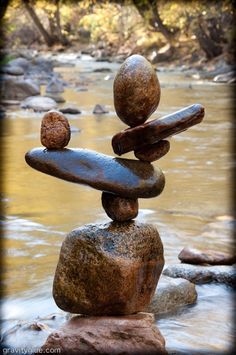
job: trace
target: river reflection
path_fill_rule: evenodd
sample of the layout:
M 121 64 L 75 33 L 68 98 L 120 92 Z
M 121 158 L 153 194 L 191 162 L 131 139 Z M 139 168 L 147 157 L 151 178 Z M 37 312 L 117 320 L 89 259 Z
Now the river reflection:
M 5 237 L 4 245 L 5 249 L 4 276 L 5 300 L 3 308 L 6 329 L 19 319 L 28 320 L 54 312 L 61 312 L 53 302 L 51 294 L 52 281 L 62 241 L 67 233 L 73 229 L 87 223 L 102 222 L 109 220 L 101 206 L 101 193 L 88 187 L 66 182 L 40 173 L 27 166 L 24 160 L 25 152 L 40 145 L 39 134 L 42 115 L 17 108 L 8 112 L 3 133 L 4 155 L 4 192 L 3 201 L 6 217 L 4 221 Z M 178 253 L 185 246 L 213 248 L 220 251 L 228 251 L 231 246 L 232 215 L 231 206 L 231 184 L 230 171 L 232 163 L 231 158 L 231 119 L 232 109 L 231 92 L 229 86 L 204 82 L 192 82 L 177 73 L 159 73 L 159 79 L 163 86 L 160 106 L 151 118 L 167 114 L 194 103 L 200 103 L 206 107 L 206 116 L 201 124 L 171 138 L 171 151 L 163 158 L 154 164 L 164 171 L 166 178 L 166 187 L 159 197 L 151 199 L 140 199 L 139 221 L 156 224 L 164 244 L 166 264 L 176 263 Z M 207 285 L 198 287 L 199 295 L 198 304 L 158 321 L 160 329 L 165 337 L 169 351 L 192 352 L 196 350 L 223 351 L 229 348 L 231 341 L 232 290 L 222 286 Z M 115 116 L 112 98 L 112 80 L 104 80 L 106 74 L 90 72 L 100 64 L 86 60 L 78 62 L 76 68 L 58 68 L 66 81 L 81 75 L 89 80 L 87 92 L 68 88 L 64 94 L 67 104 L 74 104 L 82 110 L 82 114 L 77 116 L 67 115 L 71 125 L 80 130 L 72 134 L 72 138 L 69 147 L 93 149 L 105 154 L 112 155 L 111 138 L 114 134 L 127 127 Z M 101 116 L 92 116 L 92 110 L 96 103 L 105 104 L 111 113 Z M 119 66 L 117 64 L 101 63 L 112 69 L 111 78 Z M 134 158 L 133 153 L 128 153 L 123 158 Z M 38 338 L 34 342 L 42 342 L 44 338 Z

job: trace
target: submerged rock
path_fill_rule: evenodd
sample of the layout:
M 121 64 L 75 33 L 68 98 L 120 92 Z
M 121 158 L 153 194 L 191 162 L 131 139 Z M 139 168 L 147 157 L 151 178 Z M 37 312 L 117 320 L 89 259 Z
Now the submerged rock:
M 186 247 L 179 253 L 178 257 L 182 262 L 192 264 L 201 264 L 222 265 L 231 265 L 235 263 L 236 261 L 236 255 L 234 255 L 227 253 L 220 252 L 213 250 L 200 250 L 193 248 Z
M 134 315 L 110 317 L 86 317 L 76 316 L 72 318 L 58 330 L 50 334 L 44 345 L 40 348 L 40 353 L 45 353 L 52 352 L 54 349 L 62 355 L 79 354 L 84 355 L 101 354 L 105 355 L 118 354 L 128 355 L 149 354 L 167 354 L 165 347 L 165 340 L 154 323 L 154 318 L 152 314 L 146 313 L 139 313 Z
M 158 283 L 155 293 L 149 306 L 147 307 L 146 311 L 151 312 L 158 315 L 164 313 L 170 312 L 175 310 L 180 307 L 191 304 L 195 303 L 197 299 L 197 294 L 196 290 L 195 285 L 187 280 L 182 278 L 178 278 L 174 279 L 170 277 L 162 275 Z
M 132 127 L 137 126 L 145 122 L 148 118 L 156 109 L 159 103 L 160 97 L 160 85 L 156 74 L 151 64 L 141 55 L 132 55 L 126 59 L 124 63 L 121 66 L 115 78 L 113 88 L 115 109 L 118 116 L 123 122 Z
M 70 127 L 69 123 L 67 119 L 62 113 L 55 111 L 51 111 L 44 115 L 41 125 L 41 142 L 46 148 L 51 149 L 62 149 L 67 146 L 70 140 L 71 134 Z
M 104 105 L 96 104 L 96 105 L 93 110 L 93 114 L 105 114 L 110 112 L 105 108 L 105 107 Z
M 192 126 L 197 124 L 201 122 L 204 116 L 204 107 L 199 104 L 194 104 L 178 111 L 158 119 L 153 120 L 142 125 L 132 128 L 127 129 L 113 136 L 112 141 L 112 145 L 113 149 L 116 154 L 121 155 L 130 151 L 135 150 L 137 151 L 145 148 L 146 145 L 153 144 L 158 142 L 173 135 L 181 132 L 187 129 Z
M 102 195 L 102 205 L 104 209 L 107 214 L 112 220 L 122 222 L 130 220 L 135 218 L 138 214 L 138 199 L 129 199 L 112 194 L 111 193 L 103 192 Z
M 25 160 L 33 168 L 47 174 L 72 182 L 88 185 L 98 190 L 110 192 L 123 197 L 132 198 L 149 198 L 157 196 L 162 192 L 165 184 L 165 177 L 160 168 L 154 168 L 150 163 L 133 160 L 119 158 L 115 158 L 86 149 L 65 149 L 58 151 L 49 151 L 42 148 L 36 148 L 26 153 Z
M 92 224 L 81 227 L 71 232 L 63 242 L 53 284 L 53 298 L 60 309 L 73 313 L 92 315 L 109 315 L 130 314 L 145 310 L 153 295 L 164 264 L 162 243 L 156 228 L 151 225 L 132 222 L 113 222 L 105 224 Z
M 51 110 L 57 107 L 56 101 L 51 98 L 43 96 L 30 96 L 22 102 L 21 107 L 25 109 L 32 109 L 37 112 L 43 112 Z
M 59 111 L 64 114 L 81 114 L 81 112 L 78 108 L 72 107 L 64 107 L 59 110 Z
M 168 266 L 163 272 L 163 276 L 164 275 L 175 278 L 184 278 L 194 283 L 199 284 L 214 282 L 227 284 L 232 286 L 235 285 L 236 277 L 235 266 L 227 266 L 223 265 L 217 266 L 201 266 L 186 264 L 176 264 Z

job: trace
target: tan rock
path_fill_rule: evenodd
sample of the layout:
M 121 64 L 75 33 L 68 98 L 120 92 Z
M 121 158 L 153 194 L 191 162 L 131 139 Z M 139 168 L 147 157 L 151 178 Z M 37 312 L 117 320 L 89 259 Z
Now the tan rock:
M 69 123 L 66 117 L 62 113 L 55 111 L 50 111 L 44 115 L 41 126 L 41 142 L 46 148 L 51 149 L 61 149 L 68 145 L 71 135 Z
M 57 331 L 52 332 L 39 352 L 44 353 L 52 352 L 54 348 L 62 355 L 79 354 L 87 355 L 98 354 L 109 355 L 113 354 L 118 355 L 142 355 L 147 354 L 152 355 L 167 354 L 165 347 L 165 340 L 154 323 L 154 318 L 152 314 L 148 313 L 139 313 L 134 315 L 114 317 L 85 317 L 77 316 L 72 318 Z
M 107 214 L 112 220 L 121 222 L 130 220 L 135 218 L 138 214 L 138 199 L 131 199 L 118 196 L 110 193 L 104 192 L 102 194 L 102 205 L 104 209 Z
M 151 64 L 141 55 L 132 55 L 126 59 L 124 63 L 121 66 L 115 78 L 113 87 L 114 97 L 114 104 L 117 115 L 123 122 L 132 127 L 137 126 L 145 122 L 148 118 L 156 109 L 159 103 L 160 97 L 160 85 L 156 74 Z
M 152 298 L 164 264 L 162 243 L 157 230 L 153 225 L 137 223 L 132 221 L 122 223 L 116 222 L 88 225 L 79 228 L 71 232 L 63 242 L 53 284 L 53 296 L 58 307 L 66 311 L 77 314 L 98 315 L 112 315 L 131 314 L 144 310 Z

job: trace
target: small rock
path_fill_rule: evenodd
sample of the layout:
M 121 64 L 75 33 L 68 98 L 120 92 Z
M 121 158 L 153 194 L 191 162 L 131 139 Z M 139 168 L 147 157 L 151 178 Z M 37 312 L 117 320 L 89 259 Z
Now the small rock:
M 123 122 L 132 127 L 137 126 L 145 122 L 148 118 L 156 109 L 159 103 L 160 97 L 160 85 L 156 74 L 152 66 L 145 58 L 140 55 L 132 55 L 126 59 L 124 63 L 121 66 L 115 78 L 113 87 L 114 97 L 114 104 L 117 115 Z
M 67 118 L 60 113 L 56 111 L 50 111 L 44 115 L 41 126 L 41 142 L 46 148 L 51 149 L 62 149 L 67 146 L 70 140 L 71 133 L 69 124 Z
M 186 247 L 179 253 L 178 257 L 182 262 L 192 264 L 201 264 L 222 265 L 231 265 L 235 263 L 236 261 L 236 255 L 220 252 L 212 250 L 200 250 L 192 248 Z
M 130 220 L 135 218 L 138 214 L 138 199 L 129 199 L 105 192 L 103 192 L 102 195 L 102 205 L 104 209 L 107 214 L 112 220 L 122 222 Z
M 223 74 L 220 74 L 214 77 L 213 81 L 215 82 L 226 83 L 227 83 L 233 80 L 236 76 L 236 72 L 235 71 L 231 71 Z
M 159 330 L 155 325 L 153 315 L 148 313 L 139 313 L 134 315 L 111 317 L 86 317 L 76 316 L 72 318 L 58 330 L 50 334 L 45 343 L 40 349 L 40 353 L 46 353 L 56 351 L 62 355 L 78 354 L 85 355 L 100 354 L 107 355 L 116 354 L 131 355 L 152 354 L 167 355 L 165 348 L 165 341 Z
M 232 286 L 235 285 L 236 277 L 235 270 L 234 266 L 228 266 L 223 265 L 217 266 L 201 266 L 186 264 L 176 264 L 168 266 L 163 272 L 163 276 L 164 275 L 175 278 L 184 278 L 194 283 L 199 284 L 214 282 L 227 284 Z
M 96 104 L 96 105 L 93 110 L 93 114 L 105 114 L 110 112 L 105 108 L 105 107 L 104 105 Z
M 4 100 L 0 99 L 2 100 L 0 101 L 2 105 L 11 106 L 20 105 L 20 101 L 16 100 Z
M 22 102 L 21 107 L 25 109 L 32 109 L 36 112 L 43 112 L 48 111 L 52 109 L 56 108 L 57 104 L 56 103 L 52 98 L 41 96 L 30 96 Z
M 170 277 L 164 276 L 162 275 L 158 283 L 158 285 L 154 295 L 150 304 L 145 311 L 157 314 L 166 313 L 174 310 L 185 305 L 192 304 L 196 302 L 197 298 L 197 293 L 195 287 L 195 285 L 187 280 L 182 278 L 178 278 L 174 279 Z
M 155 168 L 149 163 L 136 160 L 116 158 L 90 150 L 84 149 L 69 149 L 50 151 L 40 148 L 35 148 L 27 153 L 25 157 L 26 161 L 32 168 L 53 176 L 69 181 L 90 186 L 101 191 L 107 191 L 126 198 L 149 198 L 157 196 L 162 192 L 165 184 L 165 178 L 160 168 Z
M 54 77 L 53 77 L 50 81 L 46 87 L 46 93 L 60 93 L 64 92 L 64 88 L 63 84 L 58 78 Z
M 24 71 L 29 67 L 30 63 L 30 61 L 25 58 L 21 57 L 17 57 L 19 58 L 13 59 L 8 63 L 9 66 L 14 67 L 21 67 Z
M 70 107 L 64 107 L 66 108 L 61 108 L 59 111 L 64 114 L 81 114 L 81 112 L 78 108 Z
M 170 144 L 169 141 L 165 140 L 162 140 L 158 142 L 153 144 L 144 146 L 142 149 L 134 151 L 135 156 L 140 160 L 144 161 L 153 162 L 159 159 L 168 153 L 170 148 Z
M 71 232 L 63 242 L 53 284 L 53 298 L 60 309 L 71 313 L 93 315 L 113 315 L 130 314 L 142 311 L 147 307 L 153 295 L 164 264 L 162 243 L 157 230 L 153 225 L 137 223 L 133 222 L 113 222 L 105 224 L 92 224 L 81 227 Z
M 111 69 L 109 68 L 104 68 L 106 67 L 102 68 L 97 68 L 92 71 L 95 72 L 104 73 L 111 72 Z

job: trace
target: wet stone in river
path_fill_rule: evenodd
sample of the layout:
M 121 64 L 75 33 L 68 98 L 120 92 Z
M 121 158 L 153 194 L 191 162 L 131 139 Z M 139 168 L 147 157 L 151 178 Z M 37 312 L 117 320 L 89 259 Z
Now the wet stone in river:
M 118 116 L 124 123 L 132 127 L 137 126 L 145 122 L 148 118 L 156 109 L 159 103 L 160 97 L 160 85 L 156 74 L 151 64 L 141 55 L 132 55 L 126 59 L 126 60 L 121 66 L 115 78 L 113 88 L 115 109 Z
M 130 199 L 118 196 L 114 194 L 103 192 L 102 195 L 102 205 L 104 209 L 107 214 L 112 220 L 122 222 L 130 220 L 135 218 L 138 214 L 138 199 Z
M 70 129 L 69 123 L 67 119 L 64 115 L 59 112 L 55 111 L 50 111 L 44 115 L 41 126 L 41 142 L 46 148 L 51 149 L 62 149 L 69 144 L 71 134 Z

